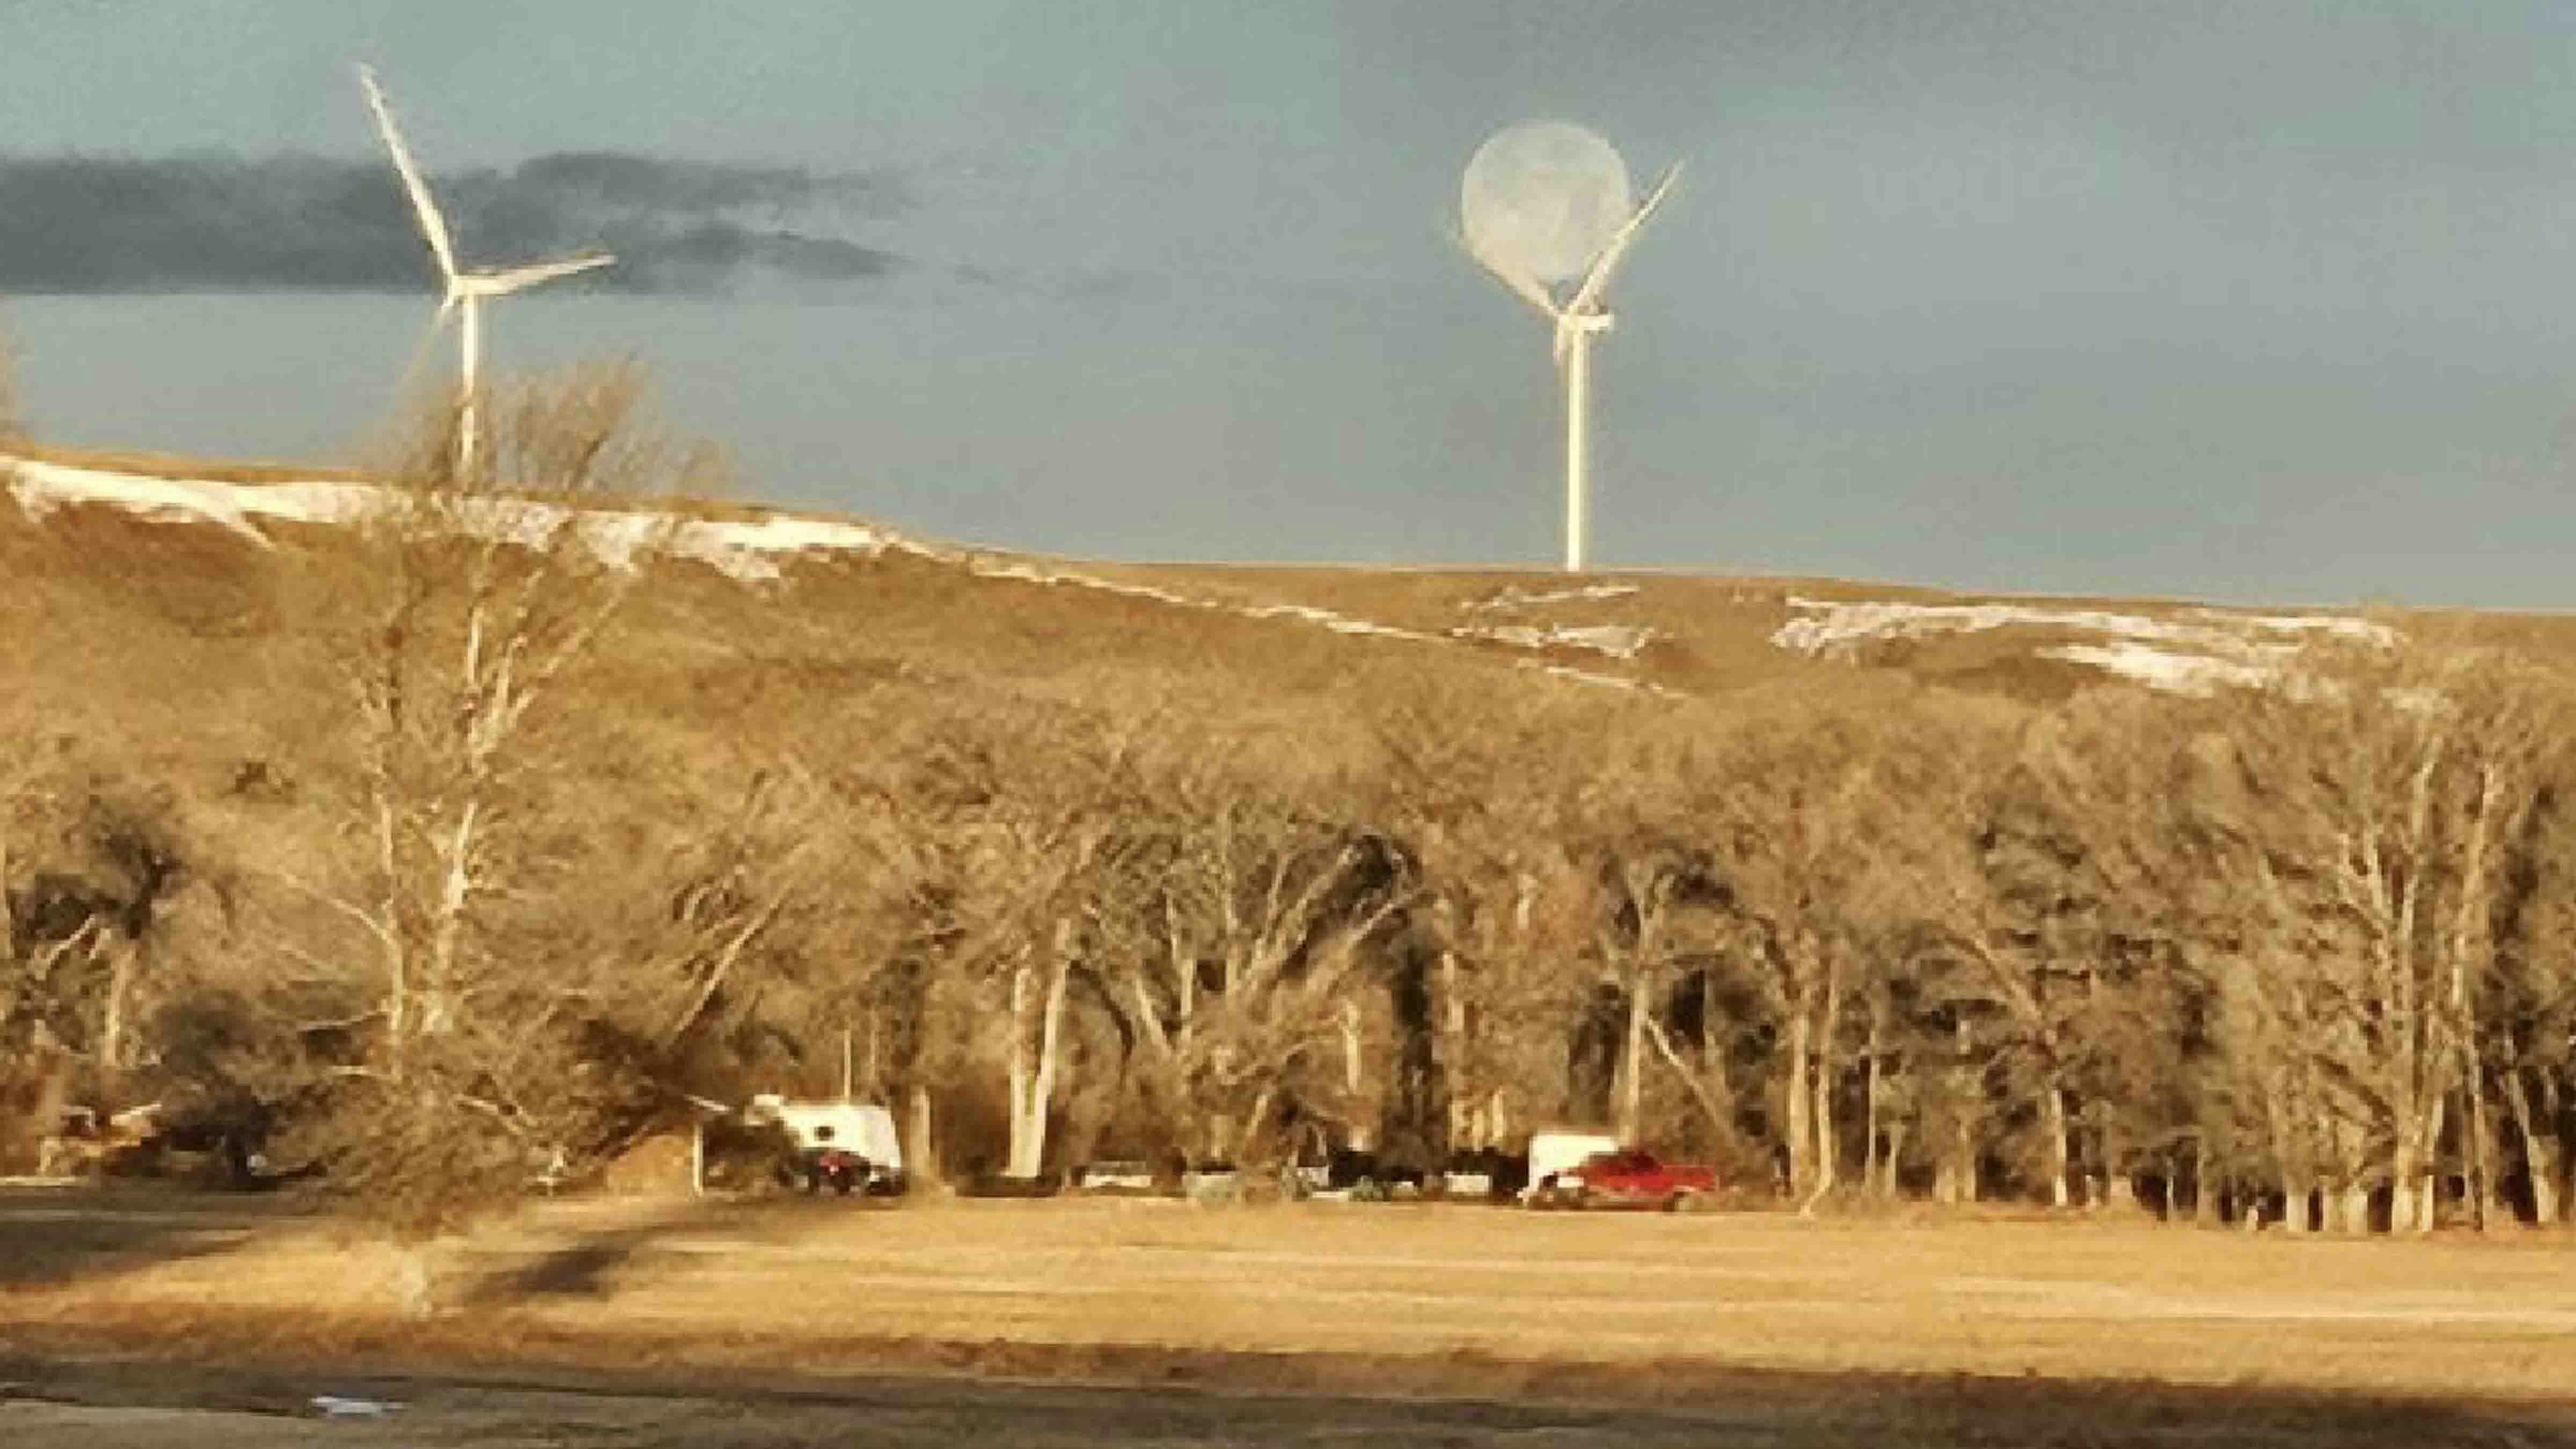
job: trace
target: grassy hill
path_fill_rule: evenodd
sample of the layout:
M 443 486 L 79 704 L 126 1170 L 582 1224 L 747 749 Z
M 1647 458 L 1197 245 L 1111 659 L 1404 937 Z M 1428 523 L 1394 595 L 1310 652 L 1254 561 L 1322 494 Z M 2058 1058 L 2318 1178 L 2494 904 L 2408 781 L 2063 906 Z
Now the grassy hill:
M 2061 652 L 2144 644 L 2167 659 L 2244 659 L 2246 648 L 2291 637 L 2264 612 L 2146 599 L 1999 598 L 1839 580 L 1605 571 L 1575 579 L 1549 572 L 1133 563 L 1072 560 L 912 540 L 880 529 L 891 545 L 879 551 L 813 549 L 790 555 L 776 586 L 734 587 L 707 568 L 674 567 L 655 589 L 654 624 L 629 647 L 640 656 L 757 659 L 765 669 L 840 665 L 1021 688 L 1131 674 L 1234 699 L 1295 697 L 1369 668 L 1437 658 L 1444 666 L 1546 673 L 1563 680 L 1701 694 L 1853 671 L 1892 671 L 1916 681 L 2046 700 L 2123 674 Z M 329 527 L 259 520 L 273 550 L 214 519 L 117 493 L 120 481 L 186 480 L 247 495 L 313 479 L 348 484 L 349 473 L 28 446 L 20 457 L 81 472 L 86 497 L 21 488 L 40 509 L 0 509 L 0 555 L 21 585 L 9 602 L 22 647 L 49 629 L 112 635 L 118 619 L 204 641 L 294 628 L 274 612 L 274 570 L 289 558 L 332 547 Z M 2566 619 L 2486 616 L 2477 632 L 2555 650 L 2569 638 Z M 692 511 L 736 520 L 785 517 L 770 510 L 722 506 Z M 1848 619 L 1854 605 L 1882 605 L 1876 621 Z

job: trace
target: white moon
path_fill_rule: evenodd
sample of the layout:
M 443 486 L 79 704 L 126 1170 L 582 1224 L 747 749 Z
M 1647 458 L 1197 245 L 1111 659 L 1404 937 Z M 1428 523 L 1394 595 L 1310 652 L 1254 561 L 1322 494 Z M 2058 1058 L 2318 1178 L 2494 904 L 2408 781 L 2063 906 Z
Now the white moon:
M 1515 271 L 1543 283 L 1560 283 L 1583 274 L 1628 217 L 1634 205 L 1625 163 L 1609 142 L 1589 129 L 1563 122 L 1531 121 L 1508 126 L 1485 141 L 1468 163 L 1462 182 L 1461 221 L 1468 243 L 1490 264 Z

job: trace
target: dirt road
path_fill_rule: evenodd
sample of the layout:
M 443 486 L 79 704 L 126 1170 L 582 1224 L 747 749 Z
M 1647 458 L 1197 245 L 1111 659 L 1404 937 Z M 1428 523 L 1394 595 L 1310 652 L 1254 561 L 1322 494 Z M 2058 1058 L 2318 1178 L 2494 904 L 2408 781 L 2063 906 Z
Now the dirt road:
M 650 1391 L 602 1377 L 541 1383 L 184 1365 L 17 1360 L 0 1396 L 0 1442 L 58 1449 L 305 1449 L 309 1446 L 467 1446 L 497 1449 L 577 1444 L 605 1449 L 784 1449 L 860 1443 L 892 1449 L 948 1449 L 961 1444 L 1191 1448 L 1198 1446 L 1617 1446 L 1623 1449 L 1803 1449 L 1859 1444 L 2029 1446 L 2265 1445 L 2301 1449 L 2388 1445 L 2537 1446 L 2576 1443 L 2576 1422 L 2502 1408 L 2249 1393 L 2157 1395 L 2006 1381 L 1933 1385 L 1847 1380 L 1746 1379 L 1704 1385 L 1688 1406 L 1624 1407 L 1522 1401 L 1227 1393 L 1200 1389 L 1028 1384 L 950 1377 Z
M 719 1446 L 867 1444 L 905 1449 L 981 1444 L 1028 1446 L 1370 1445 L 1394 1446 L 1508 1443 L 1526 1446 L 1624 1444 L 1646 1449 L 1783 1443 L 1776 1426 L 1666 1413 L 1639 1416 L 1494 1403 L 1415 1403 L 1350 1399 L 1219 1396 L 1201 1392 L 899 1381 L 819 1392 L 749 1396 L 656 1396 L 412 1381 L 361 1381 L 340 1390 L 385 1396 L 359 1401 L 385 1410 L 368 1417 L 327 1417 L 306 1398 L 265 1409 L 118 1403 L 109 1387 L 92 1403 L 0 1402 L 0 1442 L 60 1449 L 303 1449 L 307 1446 L 464 1446 L 492 1449 L 564 1445 L 715 1449 Z

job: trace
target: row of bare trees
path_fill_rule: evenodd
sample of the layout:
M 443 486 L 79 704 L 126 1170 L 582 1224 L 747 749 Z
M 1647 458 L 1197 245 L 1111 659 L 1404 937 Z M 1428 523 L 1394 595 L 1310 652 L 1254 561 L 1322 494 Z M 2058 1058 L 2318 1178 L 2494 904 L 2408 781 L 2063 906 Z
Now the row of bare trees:
M 926 772 L 954 795 L 875 777 L 887 839 L 942 842 L 947 864 L 914 937 L 943 943 L 924 968 L 963 1016 L 914 1031 L 917 1082 L 954 1090 L 999 1040 L 1011 1172 L 1064 1160 L 1048 1132 L 1234 1159 L 1294 1147 L 1297 1131 L 1424 1155 L 1509 1145 L 1534 1122 L 1572 1119 L 1709 1153 L 1805 1202 L 1840 1190 L 2127 1203 L 2345 1227 L 2427 1228 L 2446 1202 L 2482 1221 L 2558 1219 L 2567 1188 L 2576 959 L 2569 951 L 2563 681 L 2510 655 L 2458 644 L 2311 648 L 2271 686 L 2191 700 L 2109 689 L 2043 708 L 1905 687 L 1677 703 L 1566 698 L 1364 702 L 1369 728 L 1336 759 L 1246 753 L 1224 734 L 1149 715 L 1016 718 L 983 734 L 949 720 L 978 756 Z
M 880 1062 L 875 1084 L 999 1119 L 997 1168 L 1025 1175 L 1105 1149 L 1241 1161 L 1333 1141 L 1433 1160 L 1569 1120 L 1720 1157 L 1737 1177 L 1809 1202 L 1833 1193 L 2034 1196 L 2333 1226 L 2427 1228 L 2447 1203 L 2481 1221 L 2557 1220 L 2567 1187 L 2576 960 L 2566 949 L 2565 684 L 2526 660 L 2460 644 L 2311 648 L 2268 687 L 2191 700 L 2111 688 L 2045 707 L 1881 683 L 1676 703 L 1442 681 L 1372 687 L 1335 743 L 1258 741 L 1170 710 L 1056 705 L 932 712 L 858 762 L 807 777 L 840 822 L 838 869 L 868 879 L 866 940 L 900 944 L 838 965 L 910 985 L 848 994 L 839 1007 L 900 1033 L 909 1054 Z

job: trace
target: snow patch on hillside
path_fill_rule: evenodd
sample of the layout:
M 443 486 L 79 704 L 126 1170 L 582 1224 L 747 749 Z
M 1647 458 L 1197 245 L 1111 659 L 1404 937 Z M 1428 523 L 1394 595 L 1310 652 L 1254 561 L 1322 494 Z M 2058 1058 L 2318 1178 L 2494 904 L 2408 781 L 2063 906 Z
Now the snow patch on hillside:
M 251 520 L 257 518 L 300 522 L 337 521 L 364 507 L 361 496 L 373 491 L 361 485 L 315 481 L 269 485 L 248 485 L 209 480 L 169 479 L 107 472 L 33 460 L 7 459 L 10 493 L 30 517 L 41 519 L 66 506 L 89 503 L 115 507 L 156 522 L 210 522 L 264 546 L 270 541 Z
M 1601 601 L 1632 596 L 1639 592 L 1638 586 L 1629 584 L 1599 584 L 1544 591 L 1527 591 L 1507 586 L 1490 597 L 1461 605 L 1467 610 L 1479 611 L 1522 608 L 1555 603 Z
M 1815 657 L 1852 660 L 1867 643 L 2015 627 L 2034 627 L 2106 635 L 2111 643 L 2057 645 L 2038 651 L 2041 657 L 2084 664 L 2163 689 L 2201 694 L 2220 684 L 2258 684 L 2271 680 L 2306 639 L 2323 636 L 2382 646 L 2397 642 L 2395 630 L 2371 621 L 2338 615 L 2251 615 L 2201 608 L 2179 621 L 2131 613 L 2010 603 L 1951 605 L 1873 601 L 1839 602 L 1791 597 L 1787 605 L 1798 613 L 1769 636 L 1774 646 Z
M 1126 583 L 1018 559 L 1005 560 L 968 556 L 958 560 L 977 575 L 1042 585 L 1084 588 L 1254 620 L 1287 619 L 1307 623 L 1343 635 L 1379 637 L 1435 645 L 1453 645 L 1461 638 L 1488 638 L 1533 649 L 1558 644 L 1592 648 L 1624 660 L 1631 657 L 1656 635 L 1654 631 L 1616 626 L 1551 631 L 1461 628 L 1442 635 L 1355 618 L 1315 606 L 1299 604 L 1239 604 L 1192 597 L 1154 586 Z M 1670 694 L 1659 686 L 1639 680 L 1525 658 L 1517 665 L 1552 677 L 1591 686 Z M 1568 596 L 1604 597 L 1600 591 L 1571 591 Z M 1634 592 L 1623 587 L 1612 587 L 1610 593 Z
M 2068 645 L 2041 650 L 2041 656 L 2089 665 L 2169 692 L 2206 695 L 2219 685 L 2252 686 L 2265 684 L 2274 677 L 2274 669 L 2265 665 L 2162 650 L 2133 640 L 2104 645 Z
M 614 568 L 632 570 L 642 548 L 697 561 L 747 583 L 778 579 L 781 558 L 813 552 L 879 553 L 896 541 L 886 532 L 869 526 L 781 516 L 745 521 L 689 519 L 640 510 L 577 510 L 541 501 L 475 497 L 462 502 L 455 515 L 473 535 L 535 545 L 569 526 L 595 555 Z M 171 479 L 103 471 L 35 460 L 7 459 L 10 493 L 29 517 L 41 519 L 69 505 L 114 507 L 151 521 L 211 523 L 264 548 L 275 544 L 259 523 L 348 524 L 379 515 L 394 497 L 376 485 L 319 480 L 253 484 L 197 479 Z
M 1529 649 L 1571 648 L 1585 650 L 1623 661 L 1634 660 L 1647 646 L 1661 636 L 1659 631 L 1644 626 L 1614 625 L 1568 626 L 1493 625 L 1489 626 L 1459 626 L 1449 631 L 1454 637 L 1486 640 Z

